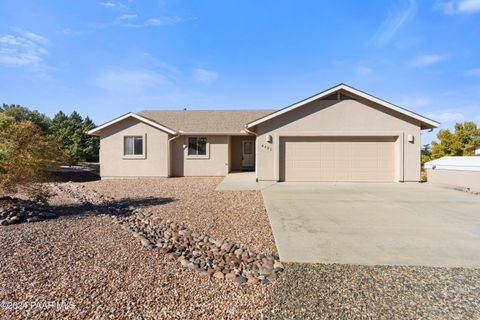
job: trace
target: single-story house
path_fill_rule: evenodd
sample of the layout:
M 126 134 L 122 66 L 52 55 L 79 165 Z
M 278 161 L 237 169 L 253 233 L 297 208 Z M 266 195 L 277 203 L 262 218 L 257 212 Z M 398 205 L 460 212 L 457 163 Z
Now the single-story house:
M 254 170 L 258 180 L 293 181 L 420 181 L 420 130 L 438 128 L 437 122 L 346 85 L 341 84 L 279 110 L 156 110 L 128 113 L 87 132 L 100 137 L 100 170 L 102 178 L 154 176 L 168 177 L 187 176 L 226 176 L 230 171 Z
M 424 168 L 426 169 L 428 181 L 430 183 L 436 183 L 455 186 L 468 189 L 474 192 L 480 192 L 480 157 L 476 156 L 448 156 L 430 161 L 425 163 Z

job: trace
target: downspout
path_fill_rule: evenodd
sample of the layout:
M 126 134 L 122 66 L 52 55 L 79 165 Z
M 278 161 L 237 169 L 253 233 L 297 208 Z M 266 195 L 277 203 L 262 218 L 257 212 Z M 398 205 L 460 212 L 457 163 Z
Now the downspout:
M 257 139 L 255 139 L 255 168 L 256 182 L 258 182 L 258 160 L 257 162 L 258 148 Z M 255 136 L 256 137 L 257 137 L 257 133 L 252 131 L 247 128 L 247 125 L 244 126 L 246 132 Z

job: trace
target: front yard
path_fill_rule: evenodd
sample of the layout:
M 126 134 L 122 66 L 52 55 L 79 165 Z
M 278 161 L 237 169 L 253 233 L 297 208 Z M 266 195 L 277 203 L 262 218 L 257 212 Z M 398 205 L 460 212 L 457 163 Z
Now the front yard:
M 57 190 L 58 195 L 51 199 L 51 204 L 61 216 L 55 219 L 34 223 L 26 223 L 4 227 L 0 231 L 0 303 L 0 318 L 27 318 L 64 317 L 81 319 L 99 317 L 172 318 L 235 318 L 240 317 L 257 318 L 261 315 L 267 294 L 275 285 L 236 285 L 226 280 L 208 279 L 203 275 L 181 267 L 176 261 L 171 261 L 157 250 L 149 250 L 106 215 L 100 215 L 87 211 L 69 194 Z M 113 197 L 118 200 L 128 198 L 131 202 L 167 219 L 185 223 L 194 230 L 207 233 L 220 239 L 227 239 L 259 252 L 275 252 L 275 246 L 260 192 L 217 192 L 213 190 L 220 179 L 214 178 L 177 179 L 156 179 L 110 180 L 85 183 L 86 192 L 94 190 Z M 152 197 L 172 200 L 161 204 L 150 204 Z M 19 305 L 19 302 L 42 303 L 34 307 Z M 60 303 L 60 307 L 47 305 L 50 301 Z
M 335 319 L 450 318 L 477 319 L 480 315 L 480 269 L 461 268 L 390 267 L 325 264 L 285 264 L 285 271 L 279 278 L 266 284 L 246 284 L 238 285 L 231 281 L 217 279 L 181 266 L 157 249 L 148 249 L 107 214 L 97 214 L 94 207 L 80 205 L 74 194 L 60 190 L 51 203 L 58 214 L 58 218 L 32 223 L 24 223 L 0 227 L 0 319 L 90 318 L 183 319 L 321 319 L 326 318 Z M 255 191 L 235 192 L 219 192 L 213 191 L 220 178 L 180 178 L 165 179 L 108 180 L 62 186 L 82 188 L 87 193 L 109 195 L 119 202 L 123 199 L 162 218 L 185 223 L 195 231 L 237 243 L 257 252 L 276 254 L 273 237 L 260 193 Z
M 165 198 L 171 200 L 167 203 L 158 205 L 145 205 L 144 209 L 151 211 L 165 219 L 185 223 L 196 231 L 206 233 L 219 239 L 228 239 L 243 245 L 252 250 L 264 253 L 276 253 L 276 248 L 269 221 L 265 209 L 262 196 L 259 191 L 249 191 L 221 192 L 215 191 L 216 186 L 221 182 L 223 178 L 212 178 L 176 178 L 105 180 L 83 183 L 88 189 L 119 199 L 141 200 L 151 198 Z

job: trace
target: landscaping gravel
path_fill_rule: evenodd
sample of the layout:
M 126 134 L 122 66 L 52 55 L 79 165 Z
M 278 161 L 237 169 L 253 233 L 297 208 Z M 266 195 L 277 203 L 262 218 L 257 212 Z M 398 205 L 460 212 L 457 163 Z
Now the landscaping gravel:
M 156 214 L 159 218 L 184 223 L 190 227 L 194 232 L 206 233 L 215 238 L 222 240 L 226 239 L 243 245 L 251 250 L 268 254 L 277 254 L 276 247 L 261 193 L 257 191 L 215 191 L 217 184 L 221 182 L 223 178 L 211 177 L 202 178 L 192 177 L 184 178 L 154 178 L 132 179 L 117 179 L 96 181 L 82 184 L 90 190 L 118 199 L 129 199 L 135 201 L 135 205 L 139 206 Z M 161 198 L 169 200 L 159 204 L 152 203 L 151 198 Z
M 268 297 L 266 316 L 273 319 L 432 319 L 480 319 L 480 269 L 416 267 L 366 266 L 327 264 L 285 264 L 285 272 L 280 281 L 281 287 Z
M 83 213 L 79 216 L 64 217 L 35 223 L 4 226 L 0 231 L 0 319 L 41 319 L 65 317 L 70 319 L 105 318 L 120 319 L 124 318 L 143 319 L 219 319 L 260 318 L 268 291 L 274 288 L 274 283 L 267 286 L 253 285 L 239 286 L 233 283 L 206 277 L 201 274 L 180 267 L 176 261 L 171 261 L 157 251 L 144 248 L 134 237 L 112 221 L 110 217 Z
M 87 187 L 77 184 L 65 184 L 54 187 L 57 194 L 51 201 L 56 218 L 37 222 L 0 226 L 0 319 L 48 319 L 52 318 L 91 319 L 274 319 L 480 319 L 480 269 L 336 265 L 332 264 L 284 264 L 285 270 L 279 274 L 279 278 L 265 286 L 258 285 L 259 278 L 248 278 L 238 274 L 216 272 L 211 276 L 182 267 L 185 260 L 171 260 L 173 253 L 165 254 L 159 249 L 148 249 L 125 224 L 114 223 L 124 217 L 130 226 L 138 225 L 128 218 L 136 215 L 111 217 L 110 208 L 98 204 L 112 200 L 94 192 L 91 186 Z M 183 181 L 163 189 L 174 198 L 173 202 L 153 200 L 132 189 L 132 193 L 137 195 L 133 201 L 113 201 L 120 214 L 133 203 L 157 211 L 177 202 L 177 208 L 200 208 L 198 204 L 183 201 L 179 195 L 198 194 L 203 192 L 181 191 L 178 184 L 188 187 Z M 196 229 L 206 224 L 199 223 L 187 209 L 177 213 L 176 221 L 183 222 L 182 213 L 190 222 L 197 221 Z M 111 182 L 100 185 L 106 190 L 109 184 L 112 190 L 110 194 L 127 192 L 112 189 L 119 185 L 128 188 L 129 182 Z M 215 212 L 222 224 L 214 224 L 210 231 L 228 225 L 219 212 Z M 261 247 L 264 242 L 255 240 L 255 236 L 250 229 L 248 242 Z M 148 185 L 159 187 L 163 183 L 151 181 Z M 229 229 L 236 238 L 241 234 Z M 272 267 L 276 269 L 282 265 L 275 262 Z M 242 256 L 235 248 L 233 255 Z M 99 209 L 100 215 L 90 212 Z M 242 224 L 238 221 L 234 221 L 235 227 Z M 235 216 L 235 209 L 227 215 Z M 188 231 L 180 228 L 179 234 Z M 227 233 L 223 231 L 224 238 L 229 238 Z

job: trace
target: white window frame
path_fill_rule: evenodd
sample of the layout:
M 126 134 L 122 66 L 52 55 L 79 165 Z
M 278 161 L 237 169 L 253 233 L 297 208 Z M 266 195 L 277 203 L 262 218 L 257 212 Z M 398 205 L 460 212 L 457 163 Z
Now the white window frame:
M 186 139 L 185 143 L 186 147 L 186 158 L 189 159 L 209 159 L 210 155 L 210 148 L 209 137 L 207 136 L 202 136 L 204 135 L 200 136 L 187 136 Z M 206 140 L 206 154 L 204 155 L 190 155 L 189 152 L 189 139 L 192 138 L 197 138 L 197 139 L 201 138 L 205 138 Z
M 127 134 L 123 136 L 122 143 L 122 151 L 123 159 L 129 160 L 134 159 L 146 159 L 146 144 L 147 146 L 146 134 Z M 126 155 L 125 152 L 125 139 L 129 137 L 141 137 L 142 139 L 142 154 L 138 155 Z

